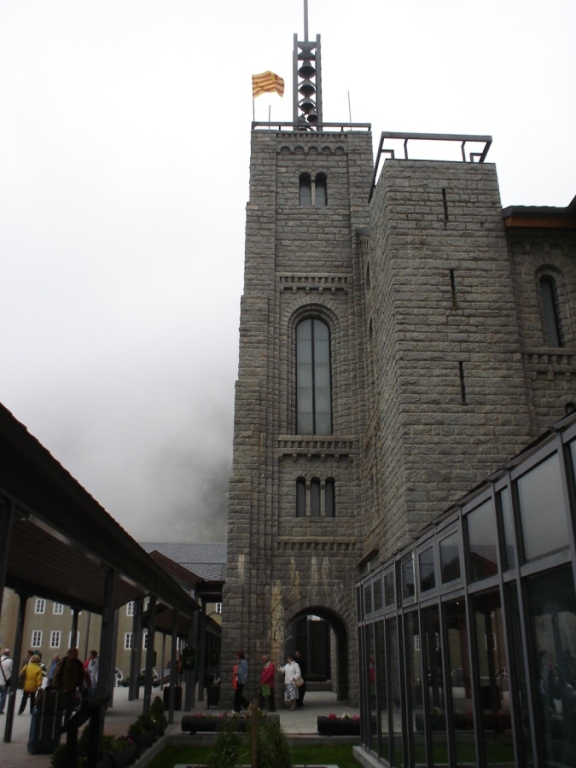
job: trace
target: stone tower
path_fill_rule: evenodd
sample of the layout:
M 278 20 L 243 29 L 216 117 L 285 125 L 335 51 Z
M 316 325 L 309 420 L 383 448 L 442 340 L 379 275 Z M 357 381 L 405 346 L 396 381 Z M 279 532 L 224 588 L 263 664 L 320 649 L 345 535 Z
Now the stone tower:
M 294 40 L 295 75 L 294 122 L 277 126 L 253 124 L 251 139 L 250 196 L 247 208 L 244 293 L 241 304 L 239 372 L 236 393 L 233 476 L 230 484 L 227 580 L 224 595 L 222 668 L 225 679 L 236 649 L 245 649 L 252 667 L 248 690 L 254 692 L 260 655 L 269 652 L 274 660 L 284 659 L 286 631 L 296 617 L 314 614 L 327 620 L 334 631 L 332 674 L 342 698 L 357 698 L 354 601 L 361 533 L 360 500 L 360 440 L 364 427 L 364 332 L 357 232 L 368 225 L 368 198 L 372 168 L 372 137 L 368 126 L 321 123 L 320 37 L 314 42 Z
M 236 393 L 233 474 L 230 485 L 227 580 L 223 600 L 222 676 L 227 681 L 236 649 L 245 650 L 251 666 L 247 694 L 256 693 L 260 656 L 266 652 L 276 661 L 297 646 L 292 627 L 305 617 L 321 617 L 330 627 L 331 680 L 339 697 L 356 703 L 359 689 L 356 638 L 356 583 L 363 573 L 409 543 L 416 532 L 514 455 L 576 403 L 572 382 L 576 369 L 572 351 L 550 353 L 549 346 L 573 345 L 574 333 L 565 301 L 572 281 L 574 244 L 557 237 L 551 247 L 533 228 L 543 219 L 517 209 L 502 212 L 495 166 L 484 161 L 490 137 L 382 134 L 403 142 L 404 160 L 380 145 L 377 158 L 388 155 L 379 179 L 374 172 L 370 126 L 323 121 L 320 74 L 320 38 L 311 41 L 294 41 L 294 115 L 291 124 L 252 124 L 250 194 L 247 210 L 244 293 L 241 305 L 239 372 Z M 461 144 L 462 158 L 449 161 L 409 160 L 408 141 L 424 138 Z M 549 302 L 559 302 L 557 340 L 546 334 L 546 290 Z M 466 143 L 486 144 L 483 151 L 465 155 Z

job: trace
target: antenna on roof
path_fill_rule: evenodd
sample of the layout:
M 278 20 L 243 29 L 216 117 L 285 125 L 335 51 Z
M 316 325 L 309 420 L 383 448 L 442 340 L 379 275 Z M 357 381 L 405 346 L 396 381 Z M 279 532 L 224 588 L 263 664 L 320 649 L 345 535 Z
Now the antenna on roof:
M 304 41 L 298 41 L 296 33 L 294 36 L 293 71 L 293 121 L 296 129 L 313 130 L 322 130 L 322 103 L 320 35 L 317 35 L 315 43 L 308 40 L 308 1 L 304 0 Z

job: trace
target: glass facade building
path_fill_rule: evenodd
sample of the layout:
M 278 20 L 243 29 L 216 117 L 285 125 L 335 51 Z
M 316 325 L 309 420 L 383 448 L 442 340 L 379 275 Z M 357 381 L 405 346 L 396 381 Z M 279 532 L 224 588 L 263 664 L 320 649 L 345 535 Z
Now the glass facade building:
M 372 761 L 393 766 L 576 766 L 576 595 L 575 518 L 576 418 L 569 416 L 420 533 L 413 544 L 364 577 L 357 586 L 361 687 L 362 750 Z

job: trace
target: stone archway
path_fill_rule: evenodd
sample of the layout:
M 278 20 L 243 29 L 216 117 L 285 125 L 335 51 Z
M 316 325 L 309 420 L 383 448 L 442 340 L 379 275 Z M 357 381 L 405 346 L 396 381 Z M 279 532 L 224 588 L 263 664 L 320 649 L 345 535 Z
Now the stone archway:
M 302 650 L 302 632 L 298 632 L 297 627 L 300 621 L 315 617 L 326 623 L 331 631 L 332 642 L 328 643 L 327 651 L 330 655 L 329 664 L 331 682 L 338 700 L 348 700 L 350 687 L 350 668 L 348 631 L 344 620 L 332 610 L 319 605 L 311 605 L 296 612 L 287 624 L 287 629 L 291 630 L 286 633 L 285 652 L 292 653 L 299 650 L 307 656 L 312 655 L 308 660 L 309 665 L 308 674 L 313 673 L 314 658 L 313 653 L 320 652 L 318 648 L 309 644 Z M 318 644 L 318 637 L 313 641 Z

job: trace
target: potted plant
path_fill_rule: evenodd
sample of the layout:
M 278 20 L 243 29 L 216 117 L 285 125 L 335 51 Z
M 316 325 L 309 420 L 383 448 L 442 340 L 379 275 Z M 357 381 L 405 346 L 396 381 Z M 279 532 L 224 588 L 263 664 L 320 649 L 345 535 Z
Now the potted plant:
M 140 754 L 152 744 L 156 739 L 157 735 L 153 717 L 149 714 L 143 714 L 138 717 L 136 721 L 129 726 L 128 731 L 128 735 L 134 740 L 137 745 L 138 754 Z
M 167 726 L 168 722 L 165 716 L 163 702 L 160 696 L 156 696 L 151 703 L 150 714 L 153 720 L 158 735 L 163 735 Z
M 105 750 L 111 759 L 112 764 L 114 768 L 121 768 L 129 765 L 137 758 L 137 746 L 133 738 L 129 736 L 120 736 L 115 738 L 111 736 L 111 741 L 104 745 Z

